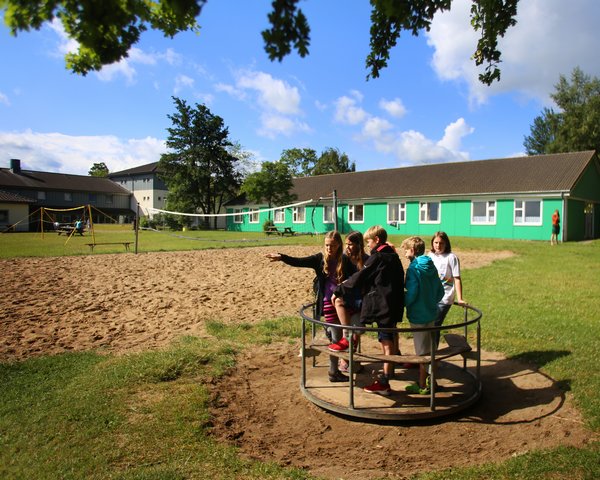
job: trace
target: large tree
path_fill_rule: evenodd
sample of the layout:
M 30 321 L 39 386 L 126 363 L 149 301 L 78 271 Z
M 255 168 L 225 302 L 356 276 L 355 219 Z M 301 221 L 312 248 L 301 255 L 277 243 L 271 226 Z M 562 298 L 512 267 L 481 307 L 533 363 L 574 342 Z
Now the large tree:
M 305 148 L 284 149 L 279 160 L 288 167 L 293 177 L 297 177 L 310 176 L 317 161 L 317 155 L 315 149 Z
M 588 150 L 595 150 L 600 151 L 600 79 L 586 75 L 579 68 L 575 68 L 571 74 L 570 82 L 564 75 L 559 76 L 559 81 L 555 86 L 555 91 L 551 96 L 558 108 L 557 112 L 546 107 L 540 116 L 536 117 L 531 128 L 531 134 L 524 139 L 524 145 L 529 155 L 538 154 Z
M 356 168 L 355 162 L 350 162 L 348 155 L 340 152 L 338 148 L 329 148 L 324 150 L 315 165 L 312 171 L 312 175 L 318 175 L 338 173 L 354 172 Z
M 161 31 L 169 37 L 186 30 L 199 31 L 197 18 L 207 0 L 51 0 L 0 0 L 0 9 L 4 10 L 4 19 L 12 34 L 38 28 L 57 17 L 68 36 L 79 43 L 78 53 L 67 53 L 66 58 L 67 68 L 84 75 L 127 57 L 130 48 L 139 41 L 140 35 L 149 28 Z M 415 36 L 429 29 L 435 13 L 450 10 L 453 0 L 371 0 L 370 52 L 366 58 L 367 78 L 377 78 L 383 68 L 387 67 L 391 50 L 404 30 Z M 509 27 L 515 25 L 518 0 L 472 0 L 470 25 L 481 34 L 473 58 L 477 66 L 485 65 L 485 73 L 480 75 L 480 80 L 488 85 L 500 78 L 499 64 L 501 55 L 497 45 L 499 37 L 503 37 Z M 273 0 L 268 19 L 271 26 L 262 32 L 266 52 L 271 60 L 281 60 L 295 49 L 302 58 L 309 53 L 310 31 L 308 20 L 298 5 L 301 0 Z
M 269 208 L 288 204 L 296 198 L 291 192 L 293 186 L 292 173 L 286 164 L 282 162 L 267 162 L 263 163 L 260 171 L 250 174 L 245 180 L 242 186 L 241 191 L 246 195 L 248 199 L 258 204 L 266 202 Z M 269 219 L 271 216 L 269 211 Z
M 205 105 L 197 104 L 193 108 L 180 98 L 173 97 L 177 112 L 167 117 L 173 122 L 173 126 L 167 129 L 169 134 L 166 143 L 169 152 L 161 156 L 158 169 L 169 190 L 168 201 L 168 208 L 187 213 L 196 213 L 198 209 L 207 214 L 218 213 L 223 203 L 235 195 L 239 189 L 241 176 L 237 168 L 237 158 L 230 153 L 233 144 L 228 137 L 228 128 L 224 126 L 223 119 L 211 113 Z M 216 217 L 213 222 L 216 228 Z M 208 221 L 203 222 L 208 226 Z
M 89 176 L 100 177 L 107 177 L 109 173 L 109 170 L 107 166 L 104 162 L 100 162 L 98 163 L 94 163 L 88 172 Z

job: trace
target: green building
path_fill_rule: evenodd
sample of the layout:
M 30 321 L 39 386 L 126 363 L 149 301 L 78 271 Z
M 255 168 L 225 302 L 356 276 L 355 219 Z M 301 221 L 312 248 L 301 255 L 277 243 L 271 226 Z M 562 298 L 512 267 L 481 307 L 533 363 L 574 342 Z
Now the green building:
M 430 165 L 295 178 L 293 192 L 296 196 L 297 205 L 268 211 L 266 204 L 251 204 L 241 197 L 228 203 L 227 213 L 239 214 L 227 218 L 227 229 L 234 231 L 261 231 L 266 220 L 271 219 L 281 231 L 287 226 L 297 233 L 322 233 L 337 228 L 344 234 L 352 230 L 365 231 L 368 227 L 378 224 L 384 226 L 390 234 L 416 235 L 427 237 L 441 229 L 451 236 L 545 240 L 550 238 L 552 213 L 558 209 L 561 219 L 561 241 L 573 241 L 600 238 L 600 162 L 595 151 L 580 152 Z

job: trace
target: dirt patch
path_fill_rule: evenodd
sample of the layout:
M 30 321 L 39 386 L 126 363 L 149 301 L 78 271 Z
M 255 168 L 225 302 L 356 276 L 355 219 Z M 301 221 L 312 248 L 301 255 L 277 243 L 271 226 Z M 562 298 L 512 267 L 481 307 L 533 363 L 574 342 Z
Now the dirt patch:
M 378 425 L 350 420 L 325 412 L 307 401 L 299 390 L 298 344 L 254 348 L 243 353 L 236 370 L 215 389 L 214 431 L 221 439 L 238 445 L 245 456 L 302 467 L 326 478 L 365 479 L 380 477 L 400 478 L 419 471 L 501 460 L 534 449 L 565 445 L 584 445 L 592 436 L 584 428 L 579 414 L 552 380 L 526 366 L 494 353 L 485 353 L 483 367 L 484 395 L 477 404 L 464 413 L 443 421 L 396 425 Z M 300 305 L 311 300 L 312 271 L 267 262 L 263 254 L 277 249 L 263 247 L 204 251 L 0 260 L 2 298 L 0 302 L 0 361 L 8 361 L 67 351 L 95 350 L 119 353 L 161 348 L 183 334 L 205 336 L 204 325 L 207 320 L 254 323 L 263 319 L 296 314 Z M 458 252 L 463 269 L 477 268 L 513 254 L 509 252 Z M 298 256 L 314 253 L 314 247 L 281 247 L 279 251 Z

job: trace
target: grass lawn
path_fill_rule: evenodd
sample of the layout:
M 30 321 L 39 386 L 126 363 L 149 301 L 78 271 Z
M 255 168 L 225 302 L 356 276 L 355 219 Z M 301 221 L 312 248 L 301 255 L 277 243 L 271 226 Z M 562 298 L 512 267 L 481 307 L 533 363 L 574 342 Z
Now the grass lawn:
M 235 449 L 214 443 L 207 433 L 209 422 L 207 385 L 235 363 L 236 354 L 247 345 L 277 341 L 296 341 L 299 319 L 286 317 L 280 321 L 230 327 L 212 321 L 208 329 L 215 337 L 209 341 L 195 338 L 182 338 L 166 351 L 137 353 L 119 357 L 98 355 L 94 352 L 65 354 L 0 365 L 0 479 L 185 479 L 194 478 L 227 479 L 312 479 L 306 472 L 238 458 Z M 466 299 L 483 311 L 483 349 L 503 351 L 508 357 L 534 363 L 566 389 L 581 410 L 589 429 L 600 432 L 600 348 L 600 241 L 566 244 L 554 248 L 545 242 L 533 242 L 452 238 L 453 245 L 463 250 L 513 250 L 517 255 L 479 269 L 463 271 Z M 600 478 L 600 444 L 596 442 L 584 449 L 566 448 L 531 452 L 499 464 L 425 474 L 416 478 L 437 479 L 526 479 L 530 478 L 587 479 Z M 299 243 L 320 246 L 323 237 L 274 238 L 259 234 L 216 232 L 180 232 L 172 234 L 143 231 L 139 236 L 139 251 L 176 250 Z M 67 240 L 54 234 L 5 234 L 0 236 L 0 257 L 87 254 L 88 237 Z M 130 241 L 134 236 L 131 230 L 97 227 L 98 240 L 108 238 Z M 400 236 L 390 239 L 399 245 Z M 120 247 L 103 251 L 124 251 Z

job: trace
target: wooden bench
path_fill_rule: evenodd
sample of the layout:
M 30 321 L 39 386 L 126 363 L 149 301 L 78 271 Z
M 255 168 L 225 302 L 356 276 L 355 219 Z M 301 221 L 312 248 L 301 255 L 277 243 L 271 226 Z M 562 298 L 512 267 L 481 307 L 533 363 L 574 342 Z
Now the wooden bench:
M 431 362 L 431 355 L 416 355 L 412 354 L 392 355 L 387 355 L 375 353 L 369 353 L 355 352 L 352 360 L 364 363 L 373 363 L 386 362 L 400 364 L 406 363 L 413 364 L 427 364 Z M 472 349 L 464 336 L 456 334 L 446 334 L 444 337 L 449 346 L 437 349 L 434 359 L 437 361 L 460 355 L 466 356 Z M 314 350 L 313 354 L 317 352 L 329 354 L 349 361 L 350 355 L 348 351 L 342 352 L 333 352 L 328 349 L 328 344 L 311 344 L 307 350 Z
M 89 246 L 90 247 L 90 251 L 93 252 L 95 246 L 104 245 L 122 245 L 124 246 L 126 251 L 129 251 L 129 247 L 134 242 L 101 242 L 99 243 L 86 243 L 85 245 Z
M 290 228 L 292 227 L 284 227 L 284 229 L 281 233 L 282 236 L 288 235 L 293 236 L 297 233 Z

